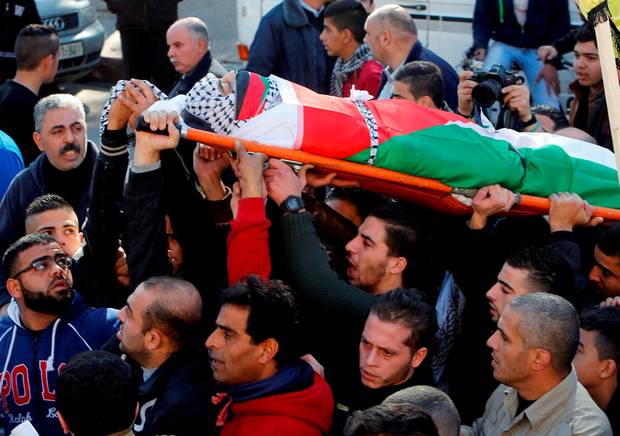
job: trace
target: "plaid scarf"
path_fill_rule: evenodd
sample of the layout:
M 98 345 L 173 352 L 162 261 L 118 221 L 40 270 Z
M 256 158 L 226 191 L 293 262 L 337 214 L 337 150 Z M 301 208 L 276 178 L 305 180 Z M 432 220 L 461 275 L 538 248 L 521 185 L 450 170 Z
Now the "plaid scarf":
M 365 63 L 371 59 L 371 53 L 368 45 L 363 42 L 355 51 L 349 60 L 345 62 L 339 57 L 336 62 L 332 74 L 330 84 L 330 95 L 340 97 L 342 97 L 343 89 L 343 85 L 351 73 L 353 73 L 360 69 Z

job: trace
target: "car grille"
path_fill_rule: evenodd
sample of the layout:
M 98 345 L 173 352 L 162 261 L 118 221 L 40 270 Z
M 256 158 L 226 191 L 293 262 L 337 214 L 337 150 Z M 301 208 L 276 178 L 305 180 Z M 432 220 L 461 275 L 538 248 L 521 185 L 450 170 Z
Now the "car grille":
M 97 51 L 84 56 L 68 59 L 61 60 L 59 64 L 59 71 L 61 75 L 63 70 L 65 70 L 84 65 L 88 64 L 97 60 L 101 52 Z
M 61 32 L 78 28 L 79 26 L 79 13 L 72 13 L 60 16 L 49 17 L 42 19 L 42 24 L 52 26 L 57 32 Z

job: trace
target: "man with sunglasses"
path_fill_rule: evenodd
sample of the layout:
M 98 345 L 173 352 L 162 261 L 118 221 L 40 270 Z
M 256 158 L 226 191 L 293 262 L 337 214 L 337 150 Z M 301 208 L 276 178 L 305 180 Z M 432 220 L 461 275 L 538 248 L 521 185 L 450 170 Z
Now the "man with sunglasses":
M 8 315 L 0 320 L 0 402 L 4 416 L 4 428 L 6 434 L 23 421 L 29 420 L 39 433 L 49 435 L 64 435 L 56 416 L 55 397 L 56 380 L 59 372 L 72 356 L 80 352 L 100 348 L 118 329 L 117 311 L 113 309 L 95 309 L 87 307 L 73 288 L 73 280 L 69 267 L 73 261 L 50 235 L 36 233 L 22 237 L 10 246 L 4 254 L 3 263 L 7 277 L 6 288 L 13 299 L 8 308 Z

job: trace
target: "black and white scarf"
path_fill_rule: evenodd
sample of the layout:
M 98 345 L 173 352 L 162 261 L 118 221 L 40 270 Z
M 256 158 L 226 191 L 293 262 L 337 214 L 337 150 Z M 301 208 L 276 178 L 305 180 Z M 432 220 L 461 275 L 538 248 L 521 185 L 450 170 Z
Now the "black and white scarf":
M 177 108 L 183 117 L 185 112 L 197 118 L 204 123 L 199 127 L 216 133 L 227 135 L 234 129 L 239 127 L 247 122 L 246 120 L 237 120 L 235 116 L 236 100 L 236 93 L 233 87 L 233 92 L 223 96 L 219 88 L 220 80 L 213 73 L 209 73 L 195 84 L 183 99 L 183 107 Z M 110 96 L 106 102 L 103 109 L 100 122 L 100 136 L 107 127 L 110 108 L 113 102 L 125 88 L 126 81 L 120 80 L 112 89 Z M 269 78 L 269 90 L 265 98 L 264 111 L 282 102 L 276 80 Z M 168 99 L 167 95 L 149 82 L 144 82 L 150 86 L 158 100 L 163 101 Z M 128 126 L 128 134 L 133 141 L 134 134 Z
M 342 97 L 343 89 L 343 85 L 351 73 L 353 73 L 360 69 L 365 63 L 371 59 L 371 53 L 367 44 L 362 43 L 355 51 L 349 60 L 345 62 L 339 57 L 335 63 L 330 82 L 330 95 L 340 97 Z

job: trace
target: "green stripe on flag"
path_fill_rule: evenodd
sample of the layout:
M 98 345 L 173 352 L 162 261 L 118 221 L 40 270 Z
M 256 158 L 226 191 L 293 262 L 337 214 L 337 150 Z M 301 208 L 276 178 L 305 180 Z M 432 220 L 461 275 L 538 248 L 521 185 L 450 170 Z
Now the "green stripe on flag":
M 472 129 L 461 127 L 455 124 L 448 124 L 420 130 L 404 135 L 393 137 L 380 145 L 374 165 L 378 167 L 387 168 L 400 172 L 421 177 L 432 178 L 454 187 L 473 188 L 499 183 L 509 189 L 516 189 L 520 186 L 523 173 L 523 169 L 519 155 L 510 149 L 510 144 L 504 140 L 498 140 L 482 136 Z M 347 159 L 359 163 L 366 163 L 369 156 L 369 148 Z
M 263 83 L 265 87 L 264 91 L 261 97 L 261 105 L 264 100 L 265 100 L 266 96 L 269 91 L 269 82 L 268 78 L 258 75 L 259 79 L 260 78 Z
M 407 174 L 438 180 L 450 186 L 465 188 L 477 188 L 497 183 L 513 191 L 544 197 L 557 192 L 575 192 L 594 206 L 620 208 L 620 188 L 615 170 L 594 162 L 569 156 L 560 146 L 550 145 L 535 149 L 529 148 L 520 148 L 518 153 L 514 151 L 508 141 L 483 136 L 472 129 L 453 124 L 448 124 L 420 130 L 404 135 L 393 137 L 380 145 L 374 165 Z M 369 148 L 347 159 L 359 163 L 366 163 L 369 157 Z M 527 164 L 524 171 L 522 157 Z

